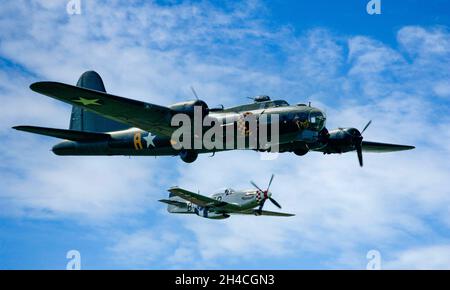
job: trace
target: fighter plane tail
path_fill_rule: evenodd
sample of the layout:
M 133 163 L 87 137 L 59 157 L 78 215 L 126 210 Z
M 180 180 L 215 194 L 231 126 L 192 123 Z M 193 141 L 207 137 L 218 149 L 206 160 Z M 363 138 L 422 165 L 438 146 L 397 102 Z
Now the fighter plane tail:
M 187 201 L 180 197 L 175 195 L 172 193 L 169 194 L 169 199 L 163 199 L 159 200 L 160 202 L 168 204 L 167 209 L 168 213 L 173 213 L 186 214 L 195 213 L 192 211 L 192 207 Z
M 94 132 L 107 132 L 123 130 L 130 128 L 130 126 L 104 117 L 92 112 L 86 110 L 81 107 L 73 106 L 70 120 L 70 124 L 69 128 L 70 130 Z M 80 87 L 99 91 L 107 93 L 103 82 L 100 76 L 97 72 L 93 71 L 85 71 L 80 77 L 77 83 L 77 86 Z

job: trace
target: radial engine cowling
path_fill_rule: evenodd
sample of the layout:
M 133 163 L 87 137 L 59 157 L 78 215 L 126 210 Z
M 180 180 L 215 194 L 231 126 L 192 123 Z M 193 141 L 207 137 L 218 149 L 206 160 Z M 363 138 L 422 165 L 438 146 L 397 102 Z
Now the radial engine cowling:
M 330 131 L 329 130 L 329 135 L 327 138 L 327 146 L 323 149 L 324 153 L 330 154 L 335 153 L 343 153 L 355 150 L 357 144 L 361 143 L 362 139 L 361 134 L 357 129 L 353 128 L 342 128 Z
M 204 117 L 209 114 L 209 110 L 208 106 L 205 101 L 199 100 L 191 100 L 193 101 L 189 101 L 177 103 L 169 106 L 169 108 L 178 113 L 186 114 L 190 116 L 193 116 L 195 107 L 201 107 L 202 116 Z

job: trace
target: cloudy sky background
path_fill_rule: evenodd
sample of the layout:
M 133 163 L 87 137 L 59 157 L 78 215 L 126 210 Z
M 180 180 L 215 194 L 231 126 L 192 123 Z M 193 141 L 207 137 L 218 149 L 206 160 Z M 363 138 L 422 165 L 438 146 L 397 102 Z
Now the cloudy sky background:
M 276 268 L 283 269 L 366 269 L 368 251 L 373 249 L 381 252 L 382 268 L 450 268 L 450 114 L 450 7 L 447 1 L 382 1 L 382 15 L 371 16 L 366 13 L 366 0 L 338 1 L 248 1 L 244 3 L 215 1 L 81 1 L 81 15 L 67 15 L 65 1 L 7 1 L 0 6 L 0 236 L 0 269 L 28 268 L 65 269 L 66 253 L 73 249 L 80 251 L 82 268 L 171 269 L 189 268 L 230 269 Z M 62 128 L 68 128 L 70 106 L 31 92 L 28 87 L 32 82 L 46 79 L 74 84 L 82 72 L 93 69 L 103 77 L 107 91 L 118 95 L 164 105 L 192 98 L 189 87 L 194 86 L 201 97 L 211 106 L 230 106 L 246 102 L 246 97 L 262 94 L 284 99 L 291 103 L 308 102 L 325 110 L 328 116 L 327 128 L 351 126 L 361 128 L 371 119 L 374 123 L 365 133 L 366 140 L 416 145 L 416 150 L 394 154 L 365 154 L 365 168 L 359 168 L 355 154 L 324 156 L 315 152 L 302 157 L 287 153 L 272 161 L 263 161 L 255 151 L 218 153 L 214 158 L 203 155 L 193 164 L 186 164 L 175 157 L 56 157 L 49 150 L 58 140 L 14 131 L 11 126 L 25 124 Z M 166 197 L 168 187 L 176 185 L 206 194 L 223 187 L 248 188 L 250 179 L 264 186 L 273 172 L 276 176 L 272 191 L 286 212 L 296 213 L 295 218 L 235 217 L 221 221 L 168 214 L 157 200 Z

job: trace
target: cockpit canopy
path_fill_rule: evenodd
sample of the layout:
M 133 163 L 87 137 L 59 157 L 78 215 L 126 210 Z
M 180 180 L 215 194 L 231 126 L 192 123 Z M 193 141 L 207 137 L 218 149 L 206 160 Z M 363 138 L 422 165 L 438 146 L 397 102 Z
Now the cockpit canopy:
M 276 100 L 272 101 L 262 102 L 259 104 L 259 109 L 263 109 L 279 107 L 284 107 L 289 106 L 289 103 L 283 100 Z
M 266 109 L 270 108 L 283 107 L 290 106 L 288 105 L 290 104 L 283 100 L 276 100 L 272 101 L 255 101 L 254 103 L 236 106 L 232 107 L 222 110 L 222 112 L 235 112 L 251 110 Z
M 289 103 L 287 101 L 281 100 L 276 100 L 274 101 L 266 103 L 268 104 L 268 107 L 282 107 L 289 106 Z
M 235 191 L 235 190 L 231 188 L 228 188 L 224 190 L 224 192 L 226 195 L 230 195 L 234 193 Z

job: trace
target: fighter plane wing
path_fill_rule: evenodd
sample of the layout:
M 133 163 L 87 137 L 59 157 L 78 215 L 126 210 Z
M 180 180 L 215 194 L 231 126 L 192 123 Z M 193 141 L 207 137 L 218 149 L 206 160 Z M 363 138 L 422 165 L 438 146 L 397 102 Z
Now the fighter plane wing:
M 38 82 L 32 84 L 30 87 L 33 91 L 76 106 L 82 107 L 105 117 L 128 124 L 159 135 L 171 136 L 174 129 L 170 126 L 170 122 L 172 115 L 172 110 L 169 108 L 136 100 L 121 97 L 94 90 L 79 87 L 57 82 Z
M 375 142 L 367 141 L 363 141 L 362 144 L 362 150 L 366 152 L 374 152 L 378 153 L 391 152 L 407 150 L 410 150 L 416 148 L 413 146 L 403 145 L 391 144 Z
M 260 211 L 259 211 L 256 209 L 252 209 L 250 210 L 238 212 L 232 213 L 234 214 L 253 215 L 258 215 L 271 216 L 288 217 L 295 216 L 295 214 L 286 213 L 269 211 L 264 210 Z
M 204 207 L 222 207 L 229 204 L 225 202 L 219 201 L 203 195 L 197 194 L 177 187 L 173 187 L 168 190 L 168 191 L 175 195 L 180 197 L 197 205 Z

